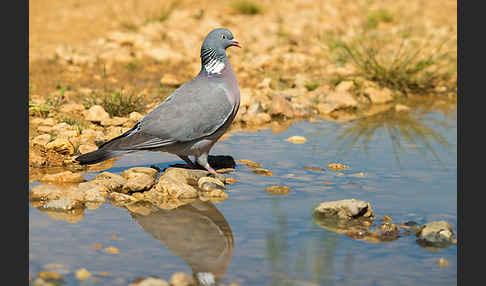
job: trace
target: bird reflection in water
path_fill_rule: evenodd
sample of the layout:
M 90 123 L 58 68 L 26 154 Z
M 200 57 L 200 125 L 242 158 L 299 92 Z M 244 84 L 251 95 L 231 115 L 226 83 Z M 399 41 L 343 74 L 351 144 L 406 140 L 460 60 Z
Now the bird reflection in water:
M 191 267 L 194 278 L 198 285 L 218 285 L 218 281 L 224 276 L 232 258 L 234 247 L 233 235 L 229 225 L 224 217 L 212 203 L 208 201 L 204 202 L 196 200 L 190 203 L 171 210 L 158 209 L 148 215 L 144 215 L 133 213 L 131 215 L 142 227 L 146 231 L 168 248 L 172 253 L 181 258 Z

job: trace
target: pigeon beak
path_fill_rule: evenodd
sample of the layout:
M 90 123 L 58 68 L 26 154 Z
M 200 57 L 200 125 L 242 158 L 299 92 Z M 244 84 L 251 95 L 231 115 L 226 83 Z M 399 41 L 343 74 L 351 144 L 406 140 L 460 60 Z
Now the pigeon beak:
M 241 46 L 240 46 L 238 41 L 235 39 L 230 40 L 232 41 L 232 46 L 235 46 L 241 48 Z

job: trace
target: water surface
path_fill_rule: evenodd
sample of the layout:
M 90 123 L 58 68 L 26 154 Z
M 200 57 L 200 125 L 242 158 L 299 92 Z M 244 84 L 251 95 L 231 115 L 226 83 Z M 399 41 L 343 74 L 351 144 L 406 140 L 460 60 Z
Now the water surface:
M 377 217 L 388 215 L 398 224 L 411 220 L 421 224 L 434 220 L 446 220 L 457 232 L 457 134 L 455 109 L 445 114 L 438 111 L 426 112 L 416 109 L 411 113 L 384 112 L 365 119 L 346 123 L 337 123 L 320 120 L 314 122 L 302 121 L 275 135 L 270 129 L 257 132 L 237 132 L 213 147 L 212 155 L 230 155 L 235 159 L 251 159 L 274 173 L 271 177 L 254 174 L 246 165 L 237 164 L 235 172 L 227 174 L 239 181 L 233 185 L 227 185 L 229 198 L 220 203 L 198 202 L 170 211 L 161 210 L 148 216 L 136 215 L 107 203 L 94 210 L 85 209 L 84 216 L 74 223 L 56 219 L 31 206 L 29 210 L 29 271 L 33 278 L 39 271 L 49 269 L 63 274 L 63 285 L 127 285 L 139 277 L 158 276 L 168 280 L 174 272 L 188 273 L 211 272 L 223 283 L 235 282 L 241 285 L 456 285 L 457 247 L 453 245 L 440 251 L 430 251 L 418 245 L 414 236 L 405 236 L 391 242 L 373 243 L 361 241 L 321 228 L 312 219 L 312 209 L 323 201 L 354 198 L 370 202 Z M 162 169 L 180 161 L 174 155 L 147 153 L 130 154 L 118 160 L 108 171 L 118 173 L 130 167 L 156 165 Z M 109 272 L 109 276 L 94 276 L 82 282 L 74 279 L 74 270 L 85 268 L 92 273 Z M 277 196 L 266 193 L 265 188 L 276 184 L 291 187 L 290 195 Z M 120 254 L 110 254 L 92 247 L 94 243 L 119 248 Z M 347 171 L 333 171 L 326 168 L 328 164 L 336 162 L 351 166 Z M 306 144 L 292 144 L 284 139 L 295 135 L 305 136 Z M 449 266 L 439 267 L 435 262 L 442 257 L 449 261 Z M 87 173 L 84 178 L 91 180 L 97 173 Z M 320 167 L 326 170 L 313 170 L 303 167 Z

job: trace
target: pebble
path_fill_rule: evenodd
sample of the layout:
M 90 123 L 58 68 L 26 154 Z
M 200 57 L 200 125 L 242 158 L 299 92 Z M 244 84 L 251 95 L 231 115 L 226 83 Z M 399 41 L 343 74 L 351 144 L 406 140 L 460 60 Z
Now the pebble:
M 242 164 L 244 164 L 251 168 L 257 168 L 261 166 L 262 165 L 258 163 L 251 160 L 241 159 L 242 160 L 238 160 L 235 162 Z
M 265 191 L 270 194 L 275 195 L 285 195 L 289 194 L 291 190 L 289 187 L 285 186 L 275 185 L 276 186 L 271 186 L 266 188 Z
M 256 168 L 252 170 L 255 174 L 260 175 L 268 176 L 272 176 L 273 174 L 272 172 L 266 169 L 260 168 Z
M 84 268 L 82 268 L 75 271 L 75 277 L 80 280 L 84 280 L 90 277 L 91 277 L 91 273 Z
M 49 279 L 56 280 L 61 279 L 61 275 L 59 273 L 48 271 L 41 271 L 38 273 L 38 277 L 44 280 L 51 280 Z
M 102 244 L 96 243 L 94 243 L 93 246 L 93 248 L 98 249 L 100 249 L 102 246 Z
M 108 247 L 104 249 L 105 251 L 106 252 L 112 254 L 118 254 L 120 252 L 118 248 L 111 246 L 109 247 Z
M 339 171 L 349 169 L 349 166 L 343 165 L 345 164 L 337 163 L 329 163 L 327 167 L 332 170 Z
M 194 284 L 194 282 L 192 278 L 188 275 L 186 273 L 180 272 L 178 272 L 173 274 L 170 280 L 170 284 L 176 286 L 189 286 Z
M 449 263 L 446 259 L 442 258 L 439 258 L 437 262 L 438 266 L 443 267 L 448 265 Z
M 225 180 L 225 184 L 234 184 L 238 181 L 236 179 L 232 178 L 226 178 Z
M 308 140 L 305 137 L 301 136 L 293 136 L 288 138 L 285 140 L 295 144 L 302 144 L 306 142 Z

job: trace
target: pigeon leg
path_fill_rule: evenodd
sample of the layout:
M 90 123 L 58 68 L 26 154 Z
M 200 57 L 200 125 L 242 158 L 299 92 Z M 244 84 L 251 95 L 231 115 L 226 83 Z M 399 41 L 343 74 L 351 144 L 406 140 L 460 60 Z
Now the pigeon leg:
M 196 158 L 197 163 L 203 167 L 211 173 L 211 174 L 216 175 L 217 175 L 217 172 L 209 165 L 208 160 L 208 154 L 206 153 L 204 153 L 197 157 Z
M 185 161 L 190 168 L 195 169 L 198 167 L 190 160 L 188 156 L 178 155 L 178 157 L 179 157 Z

